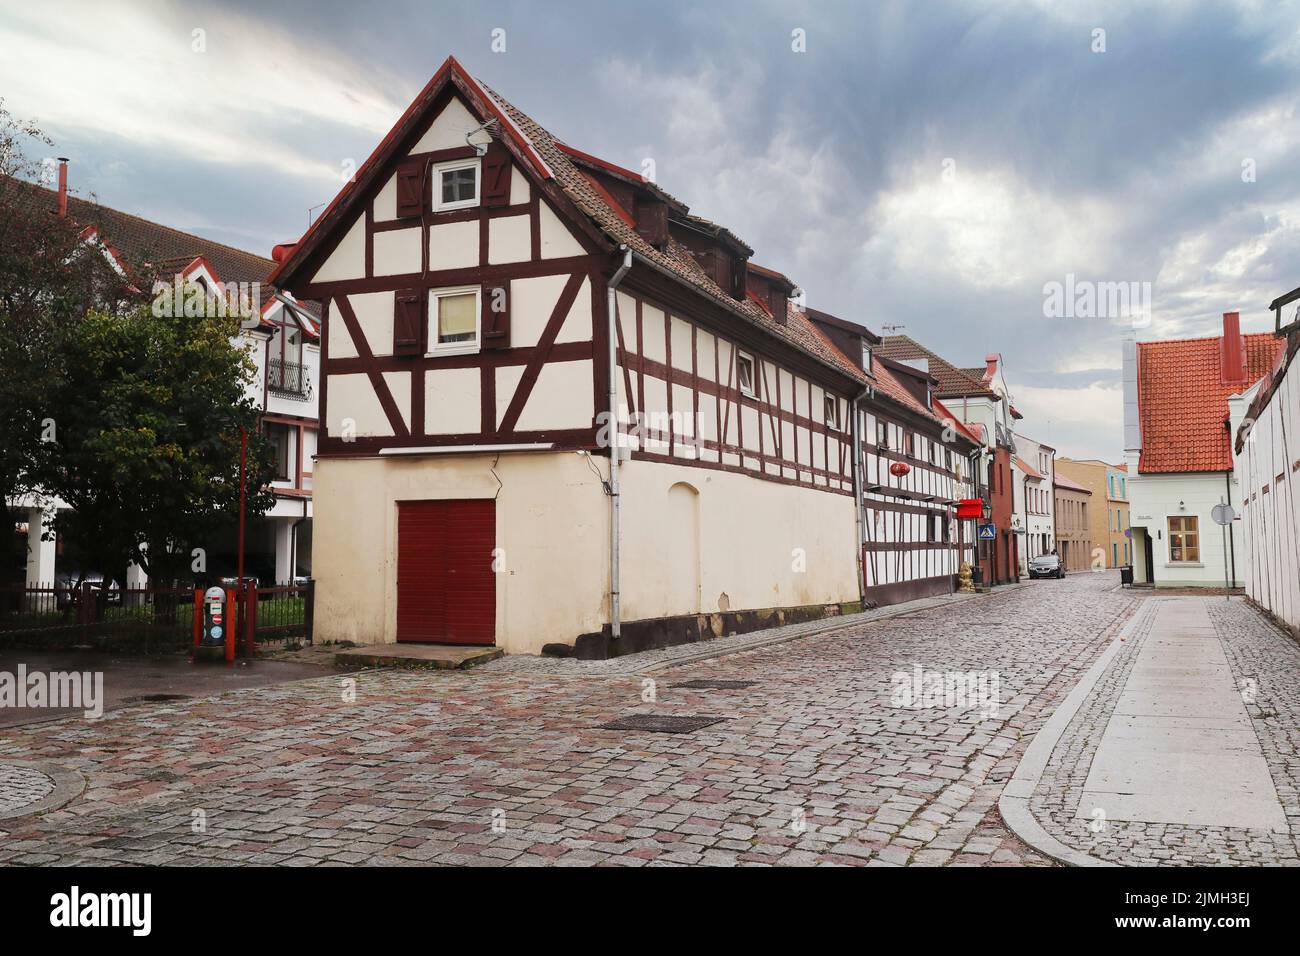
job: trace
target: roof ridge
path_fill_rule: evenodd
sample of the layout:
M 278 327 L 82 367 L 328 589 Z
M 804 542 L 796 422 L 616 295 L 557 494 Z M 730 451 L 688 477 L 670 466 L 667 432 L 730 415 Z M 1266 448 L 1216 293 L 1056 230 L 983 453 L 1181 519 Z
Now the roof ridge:
M 1148 340 L 1135 342 L 1139 347 L 1144 346 L 1198 342 L 1216 342 L 1221 341 L 1223 337 L 1221 333 L 1217 335 L 1183 337 Z M 1277 337 L 1274 332 L 1241 332 L 1242 338 L 1259 338 L 1263 337 L 1273 339 Z

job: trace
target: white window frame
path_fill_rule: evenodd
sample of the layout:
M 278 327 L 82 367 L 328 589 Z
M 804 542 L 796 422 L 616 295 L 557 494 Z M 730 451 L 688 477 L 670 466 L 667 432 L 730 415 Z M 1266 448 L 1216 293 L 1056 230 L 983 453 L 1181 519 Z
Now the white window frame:
M 482 335 L 482 286 L 475 285 L 432 289 L 429 292 L 428 312 L 427 319 L 428 327 L 426 331 L 428 346 L 426 357 L 444 355 L 473 354 L 481 351 Z M 449 296 L 471 294 L 475 295 L 475 338 L 471 341 L 442 343 L 438 342 L 438 306 L 440 298 Z
M 757 364 L 753 355 L 737 349 L 737 385 L 741 394 L 747 397 L 756 398 L 755 385 L 757 370 Z M 748 387 L 743 383 L 740 370 L 742 361 L 748 361 L 750 369 L 750 381 Z
M 432 196 L 432 211 L 437 212 L 448 211 L 479 206 L 481 197 L 481 161 L 476 158 L 466 160 L 453 160 L 435 164 L 431 167 L 434 177 L 431 190 Z M 443 173 L 472 168 L 475 172 L 475 194 L 473 199 L 443 202 L 441 198 L 442 194 L 441 181 Z
M 823 404 L 825 423 L 828 430 L 839 431 L 839 397 L 829 392 L 823 392 Z

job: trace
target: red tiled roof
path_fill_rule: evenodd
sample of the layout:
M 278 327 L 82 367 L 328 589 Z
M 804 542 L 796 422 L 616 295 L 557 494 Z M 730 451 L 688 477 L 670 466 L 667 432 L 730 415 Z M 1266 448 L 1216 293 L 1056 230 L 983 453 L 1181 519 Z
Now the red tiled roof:
M 1086 493 L 1092 495 L 1091 489 L 1068 478 L 1059 472 L 1057 472 L 1054 477 L 1053 482 L 1055 487 L 1071 491 Z
M 929 360 L 929 372 L 938 382 L 938 392 L 939 396 L 986 395 L 995 394 L 980 379 L 953 365 L 908 336 L 884 336 L 876 348 L 884 357 L 897 361 Z
M 1142 446 L 1138 474 L 1228 471 L 1232 468 L 1230 437 L 1224 423 L 1228 415 L 1227 397 L 1244 391 L 1269 372 L 1284 344 L 1270 332 L 1243 335 L 1246 380 L 1228 383 L 1222 381 L 1220 358 L 1221 338 L 1215 337 L 1138 343 L 1138 385 Z

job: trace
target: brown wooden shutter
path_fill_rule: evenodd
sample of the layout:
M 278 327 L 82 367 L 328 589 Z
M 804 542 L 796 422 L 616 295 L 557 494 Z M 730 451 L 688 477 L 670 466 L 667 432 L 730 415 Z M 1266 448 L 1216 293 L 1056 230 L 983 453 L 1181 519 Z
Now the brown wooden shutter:
M 508 349 L 510 345 L 510 290 L 508 281 L 503 283 L 483 284 L 482 289 L 483 349 Z
M 511 168 L 510 156 L 506 147 L 499 140 L 494 140 L 488 147 L 481 164 L 482 187 L 481 194 L 481 204 L 486 207 L 508 206 L 510 202 Z
M 421 354 L 423 350 L 424 304 L 426 297 L 423 290 L 403 290 L 395 293 L 393 355 L 414 355 Z
M 397 217 L 402 218 L 419 217 L 424 209 L 425 175 L 427 164 L 423 159 L 405 163 L 398 167 L 396 180 L 397 192 Z

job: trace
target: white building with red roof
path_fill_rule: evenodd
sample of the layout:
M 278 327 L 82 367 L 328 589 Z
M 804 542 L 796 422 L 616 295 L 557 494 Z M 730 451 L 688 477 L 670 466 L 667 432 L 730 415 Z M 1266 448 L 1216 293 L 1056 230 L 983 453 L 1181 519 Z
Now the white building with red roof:
M 1283 344 L 1273 333 L 1241 334 L 1238 312 L 1224 313 L 1222 336 L 1126 343 L 1124 357 L 1125 439 L 1135 582 L 1172 587 L 1242 585 L 1244 568 L 1241 521 L 1232 522 L 1225 533 L 1212 519 L 1213 508 L 1222 501 L 1241 513 L 1243 488 L 1232 450 L 1231 400 L 1250 391 L 1273 368 Z

